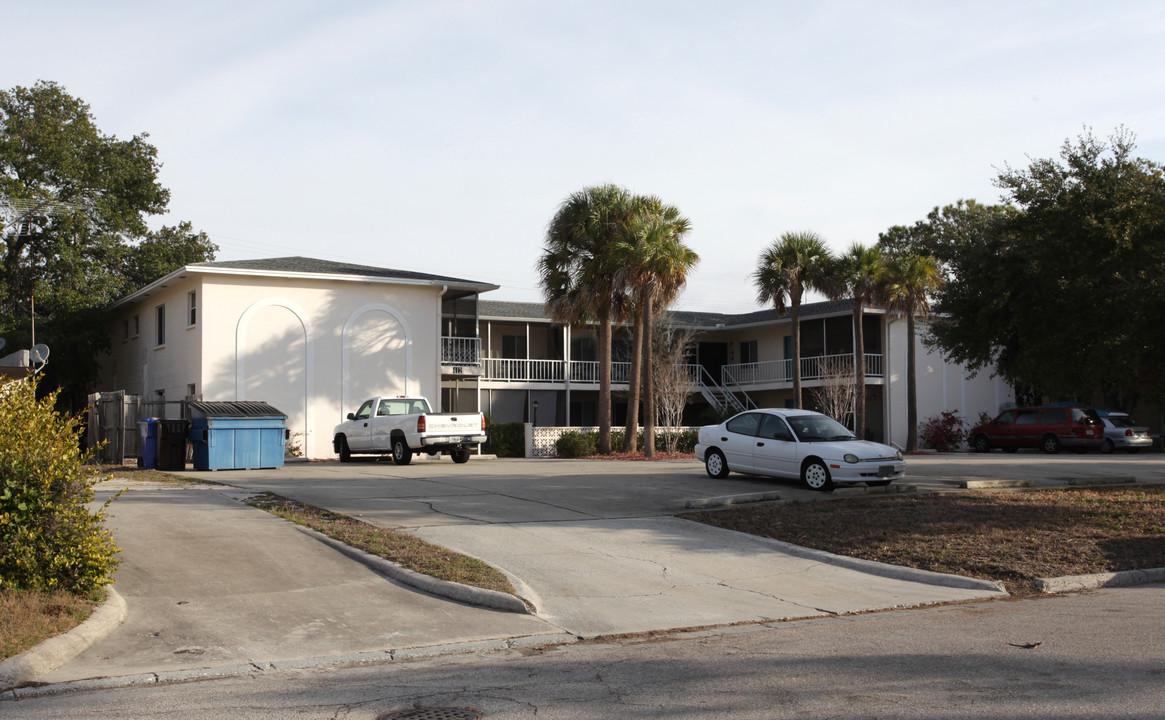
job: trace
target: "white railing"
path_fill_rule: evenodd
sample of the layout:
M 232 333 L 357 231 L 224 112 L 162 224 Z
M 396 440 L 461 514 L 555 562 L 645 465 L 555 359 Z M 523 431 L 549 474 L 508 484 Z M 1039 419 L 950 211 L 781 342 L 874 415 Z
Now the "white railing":
M 564 382 L 564 362 L 557 360 L 507 359 L 497 358 L 486 358 L 485 363 L 485 369 L 483 379 L 498 381 L 527 382 Z
M 480 365 L 481 359 L 481 337 L 460 337 L 442 336 L 441 341 L 441 363 L 457 365 Z
M 752 363 L 725 365 L 722 369 L 722 381 L 726 386 L 792 382 L 792 360 L 780 360 Z M 839 355 L 805 357 L 801 358 L 801 380 L 817 380 L 827 377 L 831 374 L 831 367 L 837 367 L 840 363 L 852 362 L 852 354 L 837 354 Z M 865 354 L 866 377 L 883 377 L 883 356 L 879 354 Z

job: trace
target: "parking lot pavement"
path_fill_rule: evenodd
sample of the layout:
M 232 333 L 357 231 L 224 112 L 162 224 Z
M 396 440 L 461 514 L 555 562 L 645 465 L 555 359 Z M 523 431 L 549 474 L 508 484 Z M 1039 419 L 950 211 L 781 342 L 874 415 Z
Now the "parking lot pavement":
M 225 496 L 220 487 L 129 483 L 129 490 L 108 507 L 108 522 L 121 551 L 115 586 L 128 605 L 127 619 L 110 635 L 68 663 L 37 680 L 53 683 L 103 676 L 117 676 L 384 651 L 390 649 L 542 634 L 558 630 L 532 616 L 481 609 L 434 597 L 394 583 L 298 530 L 293 524 Z M 103 485 L 102 495 L 114 489 Z

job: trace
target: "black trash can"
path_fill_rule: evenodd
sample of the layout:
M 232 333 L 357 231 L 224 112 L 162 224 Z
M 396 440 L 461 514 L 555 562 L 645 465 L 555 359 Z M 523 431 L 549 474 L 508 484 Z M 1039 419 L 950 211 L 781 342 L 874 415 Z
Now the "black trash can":
M 184 470 L 186 465 L 186 452 L 189 423 L 183 419 L 157 419 L 158 429 L 156 464 L 157 470 Z

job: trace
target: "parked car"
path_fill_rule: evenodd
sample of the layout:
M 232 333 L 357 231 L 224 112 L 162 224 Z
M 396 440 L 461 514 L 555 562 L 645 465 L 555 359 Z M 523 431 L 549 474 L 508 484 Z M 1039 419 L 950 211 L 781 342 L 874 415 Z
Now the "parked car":
M 840 483 L 865 483 L 869 485 L 886 485 L 905 476 L 905 463 L 899 451 L 887 445 L 858 439 L 844 426 L 821 413 L 796 409 L 759 409 L 741 413 L 718 425 L 705 426 L 699 430 L 695 452 L 704 462 L 708 476 L 722 479 L 731 472 L 797 479 L 811 489 L 825 491 Z
M 975 452 L 987 452 L 997 447 L 1011 453 L 1022 447 L 1039 448 L 1050 454 L 1058 453 L 1062 447 L 1072 447 L 1080 450 L 1099 449 L 1103 440 L 1103 425 L 1097 412 L 1090 407 L 1071 405 L 1051 405 L 1006 410 L 990 422 L 973 428 L 968 435 L 968 442 Z
M 1125 413 L 1117 412 L 1103 412 L 1099 414 L 1104 427 L 1104 437 L 1100 446 L 1101 453 L 1110 453 L 1118 449 L 1134 453 L 1143 448 L 1151 448 L 1154 444 L 1148 427 L 1137 425 L 1134 419 Z

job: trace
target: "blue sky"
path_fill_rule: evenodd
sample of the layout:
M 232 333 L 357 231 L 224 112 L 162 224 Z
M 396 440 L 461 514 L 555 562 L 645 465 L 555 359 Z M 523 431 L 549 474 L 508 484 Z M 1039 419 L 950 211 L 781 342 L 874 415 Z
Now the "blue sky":
M 500 284 L 491 299 L 539 301 L 534 269 L 547 223 L 564 197 L 586 185 L 613 182 L 677 205 L 693 223 L 689 244 L 703 257 L 677 307 L 714 312 L 747 312 L 757 308 L 749 276 L 762 249 L 784 231 L 817 230 L 838 251 L 963 197 L 998 202 L 993 180 L 1003 166 L 1025 167 L 1029 158 L 1055 156 L 1063 142 L 1089 128 L 1104 138 L 1122 123 L 1138 136 L 1138 155 L 1165 162 L 1165 2 L 655 2 L 491 1 L 357 2 L 72 2 L 6 3 L 4 40 L 0 44 L 0 88 L 53 80 L 88 103 L 102 131 L 124 138 L 147 131 L 163 165 L 161 180 L 172 191 L 171 212 L 154 225 L 189 220 L 220 246 L 220 260 L 299 255 L 456 276 Z

